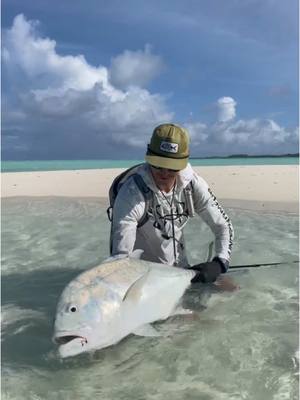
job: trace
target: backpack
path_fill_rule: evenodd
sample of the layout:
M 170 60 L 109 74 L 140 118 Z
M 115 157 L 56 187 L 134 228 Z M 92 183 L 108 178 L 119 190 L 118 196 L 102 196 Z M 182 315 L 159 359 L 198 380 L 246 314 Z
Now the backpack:
M 138 228 L 142 226 L 147 222 L 148 218 L 148 214 L 147 214 L 152 196 L 152 192 L 150 188 L 146 184 L 141 176 L 135 172 L 142 164 L 138 164 L 131 167 L 124 171 L 116 177 L 113 181 L 109 190 L 109 206 L 107 210 L 108 219 L 112 222 L 113 218 L 113 207 L 118 193 L 124 182 L 130 177 L 132 177 L 141 193 L 143 194 L 145 201 L 145 209 L 144 213 L 137 226 Z

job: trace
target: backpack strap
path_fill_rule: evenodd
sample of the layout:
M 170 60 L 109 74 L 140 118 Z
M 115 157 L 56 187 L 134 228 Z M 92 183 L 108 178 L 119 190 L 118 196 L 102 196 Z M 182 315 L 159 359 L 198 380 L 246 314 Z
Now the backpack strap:
M 116 177 L 115 178 L 112 183 L 109 190 L 109 199 L 110 203 L 109 206 L 106 211 L 109 221 L 112 222 L 113 214 L 113 206 L 119 190 L 123 183 L 125 183 L 121 181 L 129 174 L 128 178 L 134 174 L 130 174 L 131 171 L 143 164 L 137 164 L 127 169 L 120 174 Z
M 141 176 L 141 175 L 135 173 L 128 177 L 128 180 L 131 176 L 140 191 L 144 197 L 145 201 L 145 209 L 143 215 L 139 221 L 138 220 L 137 228 L 141 227 L 149 220 L 148 213 L 153 196 L 152 190 L 148 187 Z M 107 213 L 110 220 L 112 223 L 112 215 L 113 207 L 111 206 L 107 209 Z M 111 222 L 110 241 L 110 254 L 112 254 L 112 224 Z M 124 172 L 126 173 L 121 174 L 122 176 L 120 180 L 118 175 L 117 179 L 116 177 L 117 183 L 115 186 L 116 187 L 124 176 L 125 176 L 128 171 L 128 170 Z M 117 196 L 118 190 L 121 188 L 119 187 L 115 192 L 115 197 Z M 112 184 L 112 191 L 114 188 L 114 184 L 113 186 Z
M 110 198 L 112 198 L 114 203 L 114 201 L 122 184 L 122 180 L 128 175 L 128 179 L 131 175 L 132 176 L 135 174 L 130 174 L 130 172 L 138 167 L 143 164 L 137 164 L 124 171 L 115 178 L 111 186 L 110 192 L 109 194 Z
M 148 211 L 150 207 L 150 201 L 152 200 L 153 196 L 152 190 L 147 186 L 143 179 L 138 173 L 132 175 L 133 178 L 137 186 L 143 195 L 145 200 L 145 208 L 144 213 L 137 225 L 137 229 L 143 226 L 148 220 Z

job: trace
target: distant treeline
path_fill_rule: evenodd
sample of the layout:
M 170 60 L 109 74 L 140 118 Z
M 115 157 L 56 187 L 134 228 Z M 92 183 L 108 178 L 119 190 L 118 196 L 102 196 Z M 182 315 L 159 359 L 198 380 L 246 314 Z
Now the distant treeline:
M 190 159 L 216 159 L 220 158 L 224 159 L 231 158 L 266 158 L 266 157 L 270 158 L 289 157 L 299 157 L 299 153 L 292 153 L 294 154 L 287 153 L 289 154 L 275 155 L 267 155 L 269 154 L 263 155 L 255 155 L 241 154 L 237 154 L 226 156 L 219 156 L 199 157 L 190 157 Z

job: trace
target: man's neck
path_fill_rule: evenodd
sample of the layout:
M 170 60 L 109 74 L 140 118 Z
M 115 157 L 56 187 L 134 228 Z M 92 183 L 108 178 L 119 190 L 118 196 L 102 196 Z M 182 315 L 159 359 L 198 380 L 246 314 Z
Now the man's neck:
M 174 187 L 176 183 L 176 178 L 173 178 L 175 179 L 171 182 L 168 182 L 164 184 L 156 184 L 159 190 L 165 192 L 165 193 L 169 193 Z

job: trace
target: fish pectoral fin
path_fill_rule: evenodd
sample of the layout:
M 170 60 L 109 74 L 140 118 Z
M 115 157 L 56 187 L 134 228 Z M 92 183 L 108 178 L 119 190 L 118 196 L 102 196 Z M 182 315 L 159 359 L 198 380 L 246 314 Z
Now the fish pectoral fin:
M 158 337 L 162 335 L 154 328 L 154 327 L 149 324 L 145 324 L 138 328 L 133 331 L 133 334 L 140 336 L 149 337 Z
M 173 311 L 171 314 L 171 316 L 182 315 L 189 315 L 193 314 L 193 311 L 189 309 L 186 309 L 181 306 L 177 306 Z
M 127 301 L 135 301 L 139 300 L 142 294 L 143 287 L 148 277 L 148 272 L 150 271 L 147 271 L 147 272 L 135 281 L 127 290 L 122 300 L 124 303 L 125 299 Z

